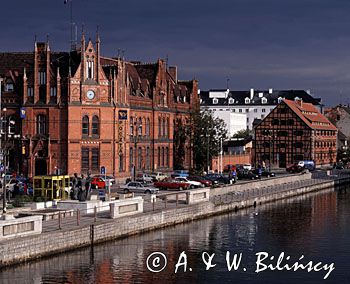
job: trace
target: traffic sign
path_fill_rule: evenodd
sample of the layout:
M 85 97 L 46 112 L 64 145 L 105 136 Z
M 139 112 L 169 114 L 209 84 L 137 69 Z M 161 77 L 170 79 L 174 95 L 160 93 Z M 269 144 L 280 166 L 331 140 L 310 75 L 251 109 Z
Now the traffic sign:
M 101 175 L 105 175 L 106 174 L 106 170 L 105 166 L 101 166 L 100 169 L 100 173 Z

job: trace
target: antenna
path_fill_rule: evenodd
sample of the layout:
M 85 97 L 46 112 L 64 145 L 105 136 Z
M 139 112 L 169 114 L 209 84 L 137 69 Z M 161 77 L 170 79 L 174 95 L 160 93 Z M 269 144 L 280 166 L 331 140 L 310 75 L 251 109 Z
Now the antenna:
M 73 37 L 74 35 L 74 26 L 75 24 L 73 22 L 73 0 L 64 0 L 64 4 L 68 4 L 69 2 L 70 14 L 70 45 L 71 51 L 75 50 L 76 46 L 76 42 Z
M 226 86 L 228 90 L 229 88 L 229 82 L 230 80 L 227 76 L 226 81 Z

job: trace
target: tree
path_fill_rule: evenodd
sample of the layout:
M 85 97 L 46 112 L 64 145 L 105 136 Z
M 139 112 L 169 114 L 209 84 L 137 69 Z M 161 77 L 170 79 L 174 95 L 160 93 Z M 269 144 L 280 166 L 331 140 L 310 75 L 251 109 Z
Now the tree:
M 211 161 L 213 156 L 217 156 L 220 152 L 221 148 L 221 139 L 224 140 L 227 138 L 227 131 L 226 126 L 223 120 L 218 118 L 214 117 L 211 111 L 207 110 L 202 111 L 196 110 L 191 113 L 191 123 L 193 128 L 192 131 L 193 135 L 191 140 L 193 149 L 193 153 L 194 165 L 196 171 L 202 171 L 207 170 L 207 167 L 211 165 Z
M 190 127 L 187 125 L 183 124 L 181 119 L 177 119 L 174 126 L 174 139 L 173 137 L 174 145 L 174 170 L 180 170 L 184 169 L 183 165 L 184 165 L 186 141 L 189 136 L 190 132 Z
M 251 134 L 249 130 L 250 129 L 243 129 L 238 131 L 232 135 L 232 138 L 246 138 L 250 136 Z

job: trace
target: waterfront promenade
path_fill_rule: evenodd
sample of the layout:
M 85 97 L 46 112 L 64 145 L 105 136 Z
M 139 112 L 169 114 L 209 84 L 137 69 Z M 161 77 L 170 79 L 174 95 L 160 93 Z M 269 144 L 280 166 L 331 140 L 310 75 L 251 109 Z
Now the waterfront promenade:
M 210 192 L 210 202 L 203 202 L 188 206 L 185 202 L 186 192 L 175 193 L 160 195 L 155 204 L 147 199 L 144 204 L 144 212 L 137 215 L 110 220 L 109 211 L 87 215 L 81 214 L 80 218 L 75 215 L 70 217 L 51 220 L 43 222 L 43 234 L 0 242 L 0 266 L 6 265 L 42 256 L 70 250 L 100 242 L 130 235 L 179 223 L 188 222 L 193 220 L 244 208 L 251 206 L 258 206 L 263 203 L 333 187 L 340 184 L 349 182 L 350 176 L 347 172 L 329 175 L 324 172 L 313 174 L 293 175 L 293 178 L 276 178 L 272 180 L 259 181 L 213 189 Z

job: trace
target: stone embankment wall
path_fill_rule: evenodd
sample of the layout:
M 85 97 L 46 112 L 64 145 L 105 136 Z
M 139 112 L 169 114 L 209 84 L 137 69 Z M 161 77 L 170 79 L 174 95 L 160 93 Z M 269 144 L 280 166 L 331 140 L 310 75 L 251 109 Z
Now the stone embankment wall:
M 117 219 L 69 230 L 62 230 L 45 233 L 35 236 L 13 239 L 4 242 L 0 242 L 0 266 L 12 264 L 27 260 L 91 245 L 95 243 L 136 234 L 142 232 L 190 221 L 226 212 L 260 204 L 320 190 L 340 184 L 349 182 L 350 178 L 344 178 L 341 180 L 329 180 L 322 183 L 296 189 L 279 192 L 258 197 L 252 197 L 242 201 L 216 205 L 212 202 L 204 202 L 191 205 L 184 207 L 148 213 L 142 213 L 134 216 Z M 221 195 L 225 192 L 221 190 Z

